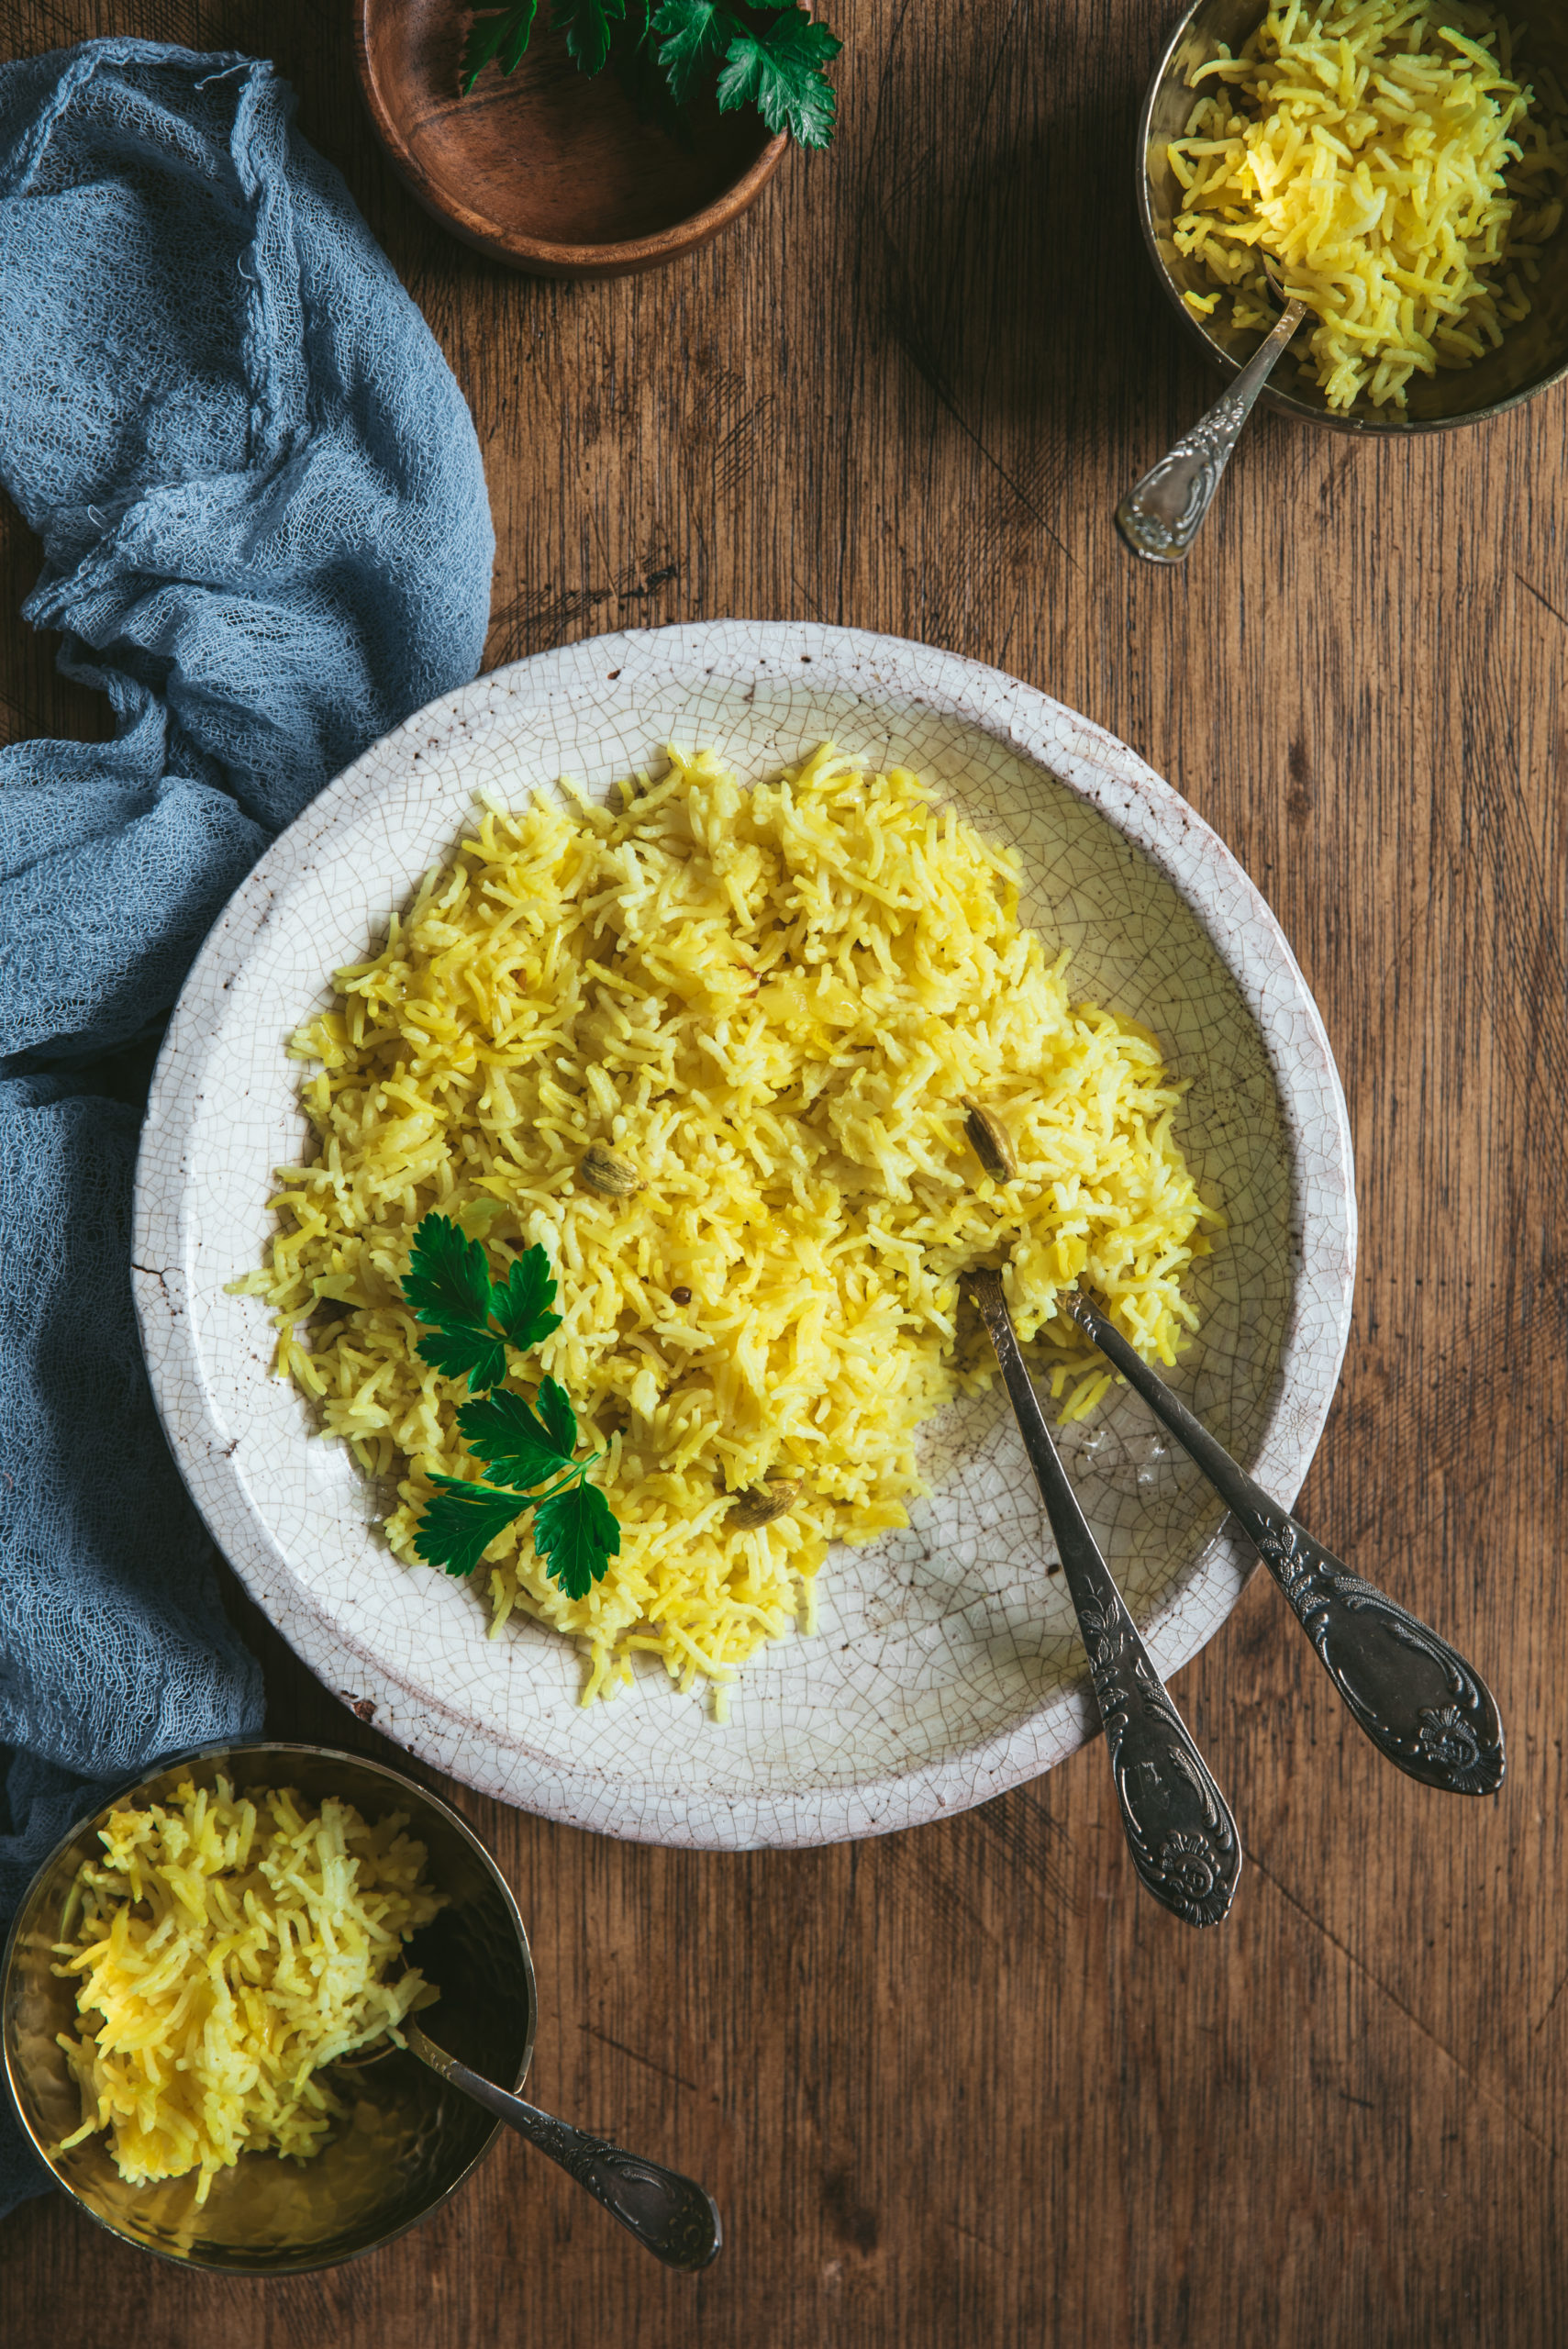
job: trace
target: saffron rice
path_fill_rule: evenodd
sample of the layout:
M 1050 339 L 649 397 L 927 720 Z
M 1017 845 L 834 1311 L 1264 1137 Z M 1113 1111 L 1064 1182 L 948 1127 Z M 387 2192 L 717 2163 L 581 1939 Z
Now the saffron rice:
M 1064 963 L 1018 921 L 1018 870 L 906 771 L 870 774 L 828 747 L 748 793 L 712 753 L 684 756 L 607 807 L 540 796 L 515 815 L 492 807 L 365 963 L 337 974 L 338 999 L 295 1043 L 318 1067 L 304 1092 L 320 1147 L 312 1163 L 282 1169 L 269 1265 L 242 1283 L 270 1299 L 279 1325 L 277 1360 L 370 1473 L 398 1484 L 386 1536 L 406 1560 L 432 1474 L 477 1475 L 453 1423 L 464 1391 L 418 1359 L 418 1327 L 400 1294 L 416 1226 L 436 1208 L 486 1242 L 495 1277 L 530 1243 L 548 1250 L 565 1321 L 526 1366 L 564 1384 L 589 1440 L 608 1447 L 601 1481 L 621 1523 L 622 1551 L 583 1600 L 547 1579 L 524 1524 L 494 1542 L 479 1572 L 496 1631 L 519 1609 L 580 1643 L 586 1700 L 629 1678 L 639 1653 L 657 1657 L 679 1685 L 726 1684 L 758 1647 L 809 1616 L 811 1583 L 831 1542 L 862 1542 L 906 1521 L 921 1421 L 990 1370 L 960 1359 L 960 1272 L 1002 1256 L 1020 1333 L 1045 1340 L 1065 1416 L 1092 1409 L 1110 1376 L 1052 1300 L 1082 1274 L 1144 1356 L 1169 1364 L 1196 1319 L 1181 1278 L 1219 1218 L 1201 1202 L 1172 1129 L 1181 1093 L 1145 1029 L 1069 995 Z M 1009 1136 L 1019 1174 L 1000 1186 L 983 1174 L 964 1136 L 964 1097 L 980 1101 Z M 754 1529 L 739 1524 L 736 1499 L 773 1477 L 801 1487 L 789 1511 Z M 578 1175 L 592 1144 L 627 1160 L 644 1187 L 605 1198 Z

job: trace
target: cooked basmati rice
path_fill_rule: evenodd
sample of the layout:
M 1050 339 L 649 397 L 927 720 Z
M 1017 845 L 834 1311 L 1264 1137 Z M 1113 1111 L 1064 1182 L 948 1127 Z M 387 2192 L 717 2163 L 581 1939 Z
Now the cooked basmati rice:
M 106 2128 L 117 2169 L 130 2184 L 199 2173 L 195 2200 L 205 2204 L 214 2177 L 249 2150 L 272 2150 L 300 2161 L 317 2152 L 346 2109 L 319 2072 L 388 2031 L 438 1995 L 401 1961 L 403 1940 L 432 1919 L 445 1901 L 422 1882 L 425 1847 L 403 1834 L 400 1814 L 370 1826 L 352 1806 L 329 1798 L 317 1810 L 288 1790 L 253 1790 L 239 1798 L 221 1776 L 214 1792 L 183 1780 L 171 1803 L 115 1810 L 101 1835 L 106 1859 L 83 1864 L 63 1924 L 57 1974 L 78 1976 L 79 2034 L 60 2038 L 82 2095 L 83 2121 L 61 2151 Z
M 1512 78 L 1516 32 L 1489 10 L 1443 0 L 1295 0 L 1271 9 L 1233 61 L 1227 50 L 1194 70 L 1190 81 L 1227 85 L 1200 100 L 1168 156 L 1186 199 L 1173 228 L 1177 250 L 1195 256 L 1229 299 L 1236 327 L 1271 328 L 1279 316 L 1259 255 L 1273 256 L 1289 294 L 1303 298 L 1318 319 L 1298 365 L 1320 385 L 1330 411 L 1346 412 L 1363 397 L 1375 406 L 1405 409 L 1411 376 L 1472 365 L 1529 313 L 1539 249 L 1559 228 L 1568 142 L 1562 97 L 1551 73 L 1537 72 L 1534 90 Z M 1201 317 L 1221 297 L 1187 293 L 1183 299 Z
M 717 1683 L 809 1609 L 810 1583 L 831 1541 L 861 1542 L 906 1521 L 919 1422 L 990 1371 L 957 1360 L 960 1271 L 1002 1255 L 1019 1330 L 1054 1341 L 1052 1386 L 1070 1417 L 1093 1408 L 1110 1378 L 1052 1298 L 1084 1273 L 1140 1353 L 1169 1364 L 1196 1317 L 1179 1283 L 1211 1223 L 1171 1131 L 1180 1094 L 1145 1029 L 1068 996 L 1063 967 L 1018 919 L 1018 871 L 905 770 L 870 775 L 827 747 L 750 794 L 708 753 L 682 757 L 613 808 L 537 798 L 518 815 L 490 809 L 369 962 L 338 974 L 339 1001 L 295 1041 L 322 1068 L 304 1090 L 321 1148 L 312 1165 L 282 1169 L 270 1268 L 239 1284 L 270 1298 L 281 1329 L 277 1357 L 373 1475 L 401 1480 L 386 1535 L 406 1560 L 431 1474 L 476 1475 L 453 1422 L 464 1392 L 417 1359 L 418 1327 L 399 1294 L 416 1225 L 437 1208 L 487 1242 L 496 1277 L 524 1246 L 543 1244 L 558 1275 L 564 1324 L 527 1364 L 564 1383 L 590 1441 L 609 1448 L 602 1481 L 621 1524 L 622 1551 L 584 1600 L 564 1598 L 516 1527 L 485 1553 L 494 1630 L 518 1608 L 580 1642 L 589 1661 L 583 1700 L 628 1678 L 638 1652 L 656 1654 L 679 1684 Z M 1010 1135 L 1019 1175 L 1001 1187 L 980 1171 L 963 1133 L 963 1096 L 979 1098 Z M 737 1525 L 735 1499 L 775 1475 L 803 1486 L 789 1512 L 751 1531 Z M 628 1159 L 646 1187 L 606 1199 L 577 1179 L 591 1144 Z

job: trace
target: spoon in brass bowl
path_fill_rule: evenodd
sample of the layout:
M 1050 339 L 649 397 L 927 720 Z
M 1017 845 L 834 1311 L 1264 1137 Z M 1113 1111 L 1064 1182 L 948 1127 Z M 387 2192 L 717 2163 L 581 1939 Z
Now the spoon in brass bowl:
M 673 2268 L 688 2271 L 704 2269 L 716 2258 L 722 2245 L 722 2225 L 715 2200 L 695 2180 L 628 2153 L 551 2116 L 469 2068 L 433 2042 L 410 2015 L 399 2026 L 409 2051 L 450 2087 L 472 2099 L 548 2156 L 593 2196 L 656 2257 Z M 337 2071 L 360 2071 L 392 2051 L 388 2038 L 337 2063 Z
M 1021 1353 L 996 1270 L 980 1270 L 963 1276 L 991 1339 L 1052 1531 L 1087 1654 L 1126 1837 L 1139 1876 L 1148 1890 L 1176 1916 L 1195 1927 L 1219 1923 L 1230 1909 L 1242 1859 L 1234 1818 L 1171 1700 L 1077 1502 Z
M 1260 393 L 1308 310 L 1300 298 L 1287 298 L 1273 258 L 1264 254 L 1262 262 L 1273 291 L 1284 306 L 1279 322 L 1229 389 L 1123 497 L 1116 511 L 1116 522 L 1125 542 L 1134 553 L 1150 562 L 1172 565 L 1184 560 L 1209 509 L 1220 480 Z
M 1376 1586 L 1353 1575 L 1248 1475 L 1084 1292 L 1061 1291 L 1056 1301 L 1141 1397 L 1202 1472 L 1267 1564 L 1351 1713 L 1384 1755 L 1412 1778 L 1447 1791 L 1481 1796 L 1499 1789 L 1506 1769 L 1503 1731 L 1496 1702 L 1474 1668 L 1441 1636 Z

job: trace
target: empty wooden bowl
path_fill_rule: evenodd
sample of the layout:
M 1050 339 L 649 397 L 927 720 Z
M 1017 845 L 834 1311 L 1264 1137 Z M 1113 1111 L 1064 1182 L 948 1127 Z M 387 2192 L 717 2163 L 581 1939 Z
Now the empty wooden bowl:
M 721 117 L 711 98 L 693 107 L 694 141 L 683 147 L 641 118 L 611 69 L 592 79 L 577 71 L 561 37 L 545 28 L 543 7 L 525 60 L 509 78 L 489 67 L 469 97 L 459 97 L 459 63 L 472 13 L 450 0 L 356 0 L 357 62 L 371 117 L 400 175 L 417 200 L 454 234 L 501 262 L 530 273 L 558 277 L 608 277 L 655 268 L 705 244 L 752 204 L 784 156 L 787 136 L 772 137 L 751 108 Z

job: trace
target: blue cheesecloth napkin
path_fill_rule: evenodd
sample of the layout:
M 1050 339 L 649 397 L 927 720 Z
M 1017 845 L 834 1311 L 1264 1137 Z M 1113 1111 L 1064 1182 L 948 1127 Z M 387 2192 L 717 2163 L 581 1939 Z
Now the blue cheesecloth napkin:
M 494 540 L 473 424 L 437 345 L 333 171 L 292 129 L 293 95 L 265 61 L 107 39 L 0 68 L 0 480 L 44 546 L 45 564 L 24 616 L 63 633 L 60 668 L 107 694 L 116 736 L 108 745 L 34 740 L 0 751 L 0 1927 L 40 1858 L 103 1785 L 180 1747 L 261 1727 L 261 1675 L 220 1610 L 212 1550 L 164 1446 L 140 1360 L 127 1270 L 138 1113 L 105 1094 L 94 1060 L 156 1032 L 210 923 L 265 844 L 335 773 L 415 708 L 476 674 L 487 618 Z M 0 2117 L 0 2211 L 49 2183 L 7 2110 Z

